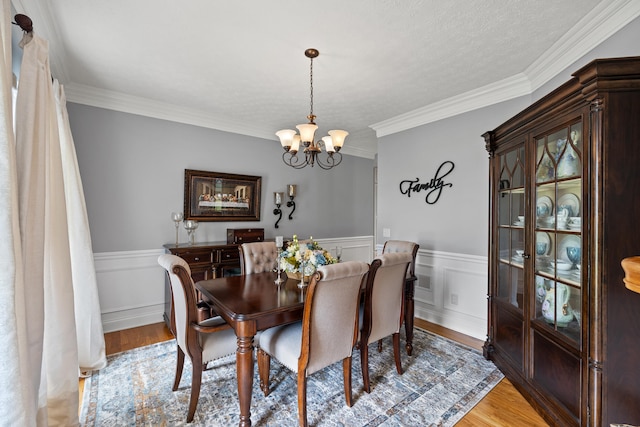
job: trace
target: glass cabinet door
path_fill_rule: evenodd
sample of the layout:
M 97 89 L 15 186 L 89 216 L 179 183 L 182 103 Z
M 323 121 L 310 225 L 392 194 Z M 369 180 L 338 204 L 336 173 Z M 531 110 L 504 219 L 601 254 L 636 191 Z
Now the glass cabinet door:
M 580 327 L 582 292 L 581 283 L 582 249 L 582 218 L 583 204 L 582 200 L 583 128 L 581 121 L 536 138 L 535 143 L 536 152 L 535 175 L 535 240 L 534 244 L 535 278 L 535 306 L 534 319 L 579 343 L 581 338 Z
M 524 302 L 524 265 L 525 207 L 524 179 L 525 167 L 525 152 L 524 143 L 520 146 L 499 156 L 499 184 L 497 210 L 498 222 L 498 257 L 499 261 L 497 298 L 518 307 L 522 310 Z

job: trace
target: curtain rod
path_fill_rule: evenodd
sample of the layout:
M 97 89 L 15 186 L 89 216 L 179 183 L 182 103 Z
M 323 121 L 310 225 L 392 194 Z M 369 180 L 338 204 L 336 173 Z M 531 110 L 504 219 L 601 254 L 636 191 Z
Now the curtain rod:
M 16 14 L 14 18 L 16 22 L 12 22 L 12 24 L 17 25 L 19 25 L 23 31 L 29 33 L 33 31 L 33 24 L 31 18 L 30 19 L 27 15 L 21 14 Z

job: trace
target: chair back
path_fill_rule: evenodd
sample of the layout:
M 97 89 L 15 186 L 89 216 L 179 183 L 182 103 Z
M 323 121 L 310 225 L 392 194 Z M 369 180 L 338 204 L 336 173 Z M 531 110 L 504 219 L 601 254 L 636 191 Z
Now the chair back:
M 178 344 L 185 354 L 191 357 L 187 343 L 197 339 L 197 334 L 195 330 L 188 326 L 193 322 L 197 323 L 196 294 L 189 265 L 185 260 L 177 256 L 169 254 L 159 255 L 158 262 L 168 273 L 173 297 L 172 302 L 174 311 L 176 340 Z
M 240 256 L 241 274 L 245 275 L 250 274 L 264 272 L 273 270 L 276 266 L 277 258 L 277 248 L 275 242 L 253 242 L 251 243 L 243 243 L 240 247 Z
M 402 322 L 404 297 L 404 289 L 407 270 L 412 260 L 411 252 L 397 252 L 384 254 L 373 260 L 369 272 L 365 292 L 364 317 L 363 322 L 362 339 L 366 341 L 365 345 L 369 344 L 394 333 L 398 333 Z
M 382 254 L 393 253 L 411 253 L 413 258 L 409 268 L 407 272 L 407 277 L 415 277 L 415 262 L 419 245 L 415 242 L 396 240 L 389 240 L 384 243 Z
M 351 356 L 358 335 L 358 311 L 360 295 L 360 291 L 369 268 L 367 263 L 355 261 L 350 261 L 318 267 L 307 290 L 302 326 L 302 339 L 301 352 L 298 364 L 298 372 L 306 369 L 307 376 L 331 364 Z

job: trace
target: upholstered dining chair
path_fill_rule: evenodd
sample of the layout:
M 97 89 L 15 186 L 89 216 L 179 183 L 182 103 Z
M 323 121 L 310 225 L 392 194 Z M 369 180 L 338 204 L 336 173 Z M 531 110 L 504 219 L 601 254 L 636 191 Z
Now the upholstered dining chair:
M 382 254 L 393 253 L 410 253 L 412 256 L 412 261 L 407 272 L 407 278 L 415 277 L 415 263 L 417 254 L 419 247 L 417 243 L 409 241 L 389 240 L 384 243 Z
M 297 323 L 271 328 L 264 331 L 260 337 L 260 348 L 258 352 L 258 367 L 261 387 L 266 397 L 269 393 L 269 373 L 271 356 L 297 375 L 298 417 L 300 426 L 307 426 L 306 403 L 306 384 L 308 376 L 342 359 L 345 398 L 348 406 L 352 406 L 351 367 L 352 353 L 358 334 L 358 311 L 360 291 L 369 268 L 365 262 L 350 261 L 319 267 L 306 292 L 303 320 Z
M 278 254 L 275 242 L 253 242 L 251 243 L 243 243 L 240 247 L 240 256 L 241 274 L 243 275 L 264 272 L 273 270 L 276 266 Z
M 370 393 L 370 387 L 368 361 L 368 345 L 392 334 L 394 357 L 397 371 L 401 376 L 403 372 L 401 364 L 399 332 L 403 319 L 405 277 L 412 259 L 412 254 L 403 252 L 383 254 L 372 261 L 368 275 L 365 289 L 363 314 L 359 346 L 361 355 L 361 366 L 365 392 Z
M 411 253 L 413 259 L 407 271 L 406 280 L 416 280 L 415 271 L 415 266 L 416 258 L 419 247 L 417 243 L 409 241 L 393 240 L 389 240 L 384 243 L 382 254 L 399 252 L 404 253 Z M 411 287 L 411 297 L 404 300 L 410 305 L 405 307 L 405 323 L 407 330 L 407 354 L 411 356 L 412 350 L 412 345 L 409 338 L 410 331 L 409 330 L 413 328 L 413 320 L 407 320 L 407 316 L 413 316 L 414 311 L 413 306 L 413 287 Z M 382 352 L 382 341 L 378 340 L 378 352 Z
M 169 274 L 175 314 L 175 325 L 177 348 L 177 361 L 175 377 L 172 390 L 176 391 L 179 385 L 183 368 L 185 355 L 189 358 L 192 364 L 192 371 L 191 394 L 187 417 L 188 424 L 193 420 L 199 397 L 202 377 L 202 373 L 208 362 L 235 353 L 237 346 L 237 339 L 235 333 L 225 321 L 219 316 L 210 318 L 198 323 L 197 314 L 196 294 L 189 267 L 185 260 L 175 255 L 164 254 L 159 256 L 158 262 Z

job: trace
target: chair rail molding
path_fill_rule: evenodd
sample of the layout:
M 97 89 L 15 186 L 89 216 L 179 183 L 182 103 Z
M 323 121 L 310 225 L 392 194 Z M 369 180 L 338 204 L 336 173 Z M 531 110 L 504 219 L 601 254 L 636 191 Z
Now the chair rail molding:
M 154 323 L 163 322 L 165 271 L 157 262 L 158 256 L 166 252 L 162 249 L 94 253 L 94 259 L 104 333 L 111 332 Z M 335 255 L 335 248 L 342 247 L 342 260 L 355 260 L 370 263 L 373 257 L 374 244 L 373 236 L 358 236 L 324 239 L 316 239 L 321 246 Z
M 488 261 L 487 257 L 473 255 L 420 249 L 417 255 L 415 268 L 417 279 L 414 296 L 415 308 L 415 317 L 429 321 L 478 339 L 485 340 L 487 333 L 487 306 L 488 278 L 487 271 Z

